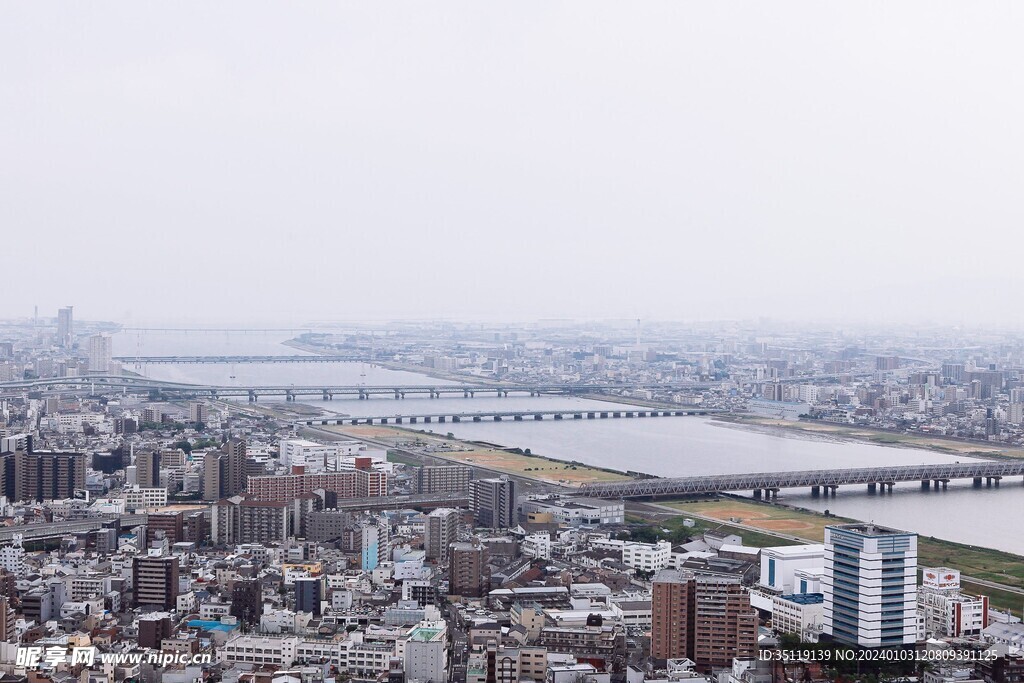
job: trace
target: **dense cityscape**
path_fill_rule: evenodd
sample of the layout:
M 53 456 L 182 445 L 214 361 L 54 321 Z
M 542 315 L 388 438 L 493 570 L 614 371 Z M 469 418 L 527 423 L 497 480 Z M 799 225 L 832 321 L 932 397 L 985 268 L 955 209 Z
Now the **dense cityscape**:
M 1024 339 L 1011 333 L 913 333 L 795 329 L 769 322 L 694 326 L 636 321 L 578 324 L 567 321 L 499 325 L 412 323 L 289 330 L 129 330 L 110 322 L 83 321 L 67 306 L 54 316 L 7 321 L 2 328 L 0 477 L 4 518 L 0 533 L 0 663 L 6 679 L 108 681 L 515 681 L 580 682 L 830 680 L 842 675 L 915 676 L 926 681 L 1012 681 L 1024 670 L 1021 566 L 1012 546 L 959 544 L 903 528 L 801 507 L 790 487 L 810 487 L 813 500 L 871 499 L 908 486 L 920 500 L 948 490 L 1015 497 L 1019 488 Z M 632 424 L 640 416 L 647 427 L 700 422 L 783 442 L 859 443 L 915 461 L 863 469 L 818 465 L 797 482 L 781 463 L 772 485 L 688 471 L 685 448 L 663 457 L 677 469 L 647 473 L 620 456 L 617 467 L 539 450 L 503 444 L 506 436 L 542 423 L 570 442 L 588 428 Z M 308 366 L 320 380 L 248 382 L 257 372 L 300 374 Z M 490 440 L 457 436 L 463 426 L 496 430 L 502 421 L 514 423 Z M 154 355 L 144 351 L 171 342 L 183 352 Z M 278 354 L 252 354 L 269 336 Z M 195 381 L 198 372 L 225 381 Z M 921 475 L 925 465 L 946 473 Z
M 1024 12 L 1015 2 L 735 2 L 568 0 L 98 2 L 0 1 L 0 481 L 0 683 L 1024 683 L 1024 316 L 1014 303 L 1021 288 Z

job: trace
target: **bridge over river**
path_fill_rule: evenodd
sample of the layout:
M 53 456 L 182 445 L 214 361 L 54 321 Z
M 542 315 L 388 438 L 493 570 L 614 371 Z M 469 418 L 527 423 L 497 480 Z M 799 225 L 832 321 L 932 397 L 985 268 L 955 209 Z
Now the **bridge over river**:
M 451 412 L 381 416 L 335 417 L 323 417 L 303 420 L 293 423 L 302 426 L 354 425 L 392 424 L 441 423 L 449 422 L 454 423 L 510 420 L 515 421 L 567 420 L 666 417 L 716 414 L 723 409 L 690 407 L 683 409 L 618 408 L 606 410 L 554 410 Z
M 882 487 L 890 489 L 898 482 L 920 482 L 922 488 L 944 488 L 952 479 L 972 479 L 974 486 L 998 486 L 1001 478 L 1011 476 L 1024 476 L 1024 460 L 1016 461 L 976 461 L 948 464 L 898 466 L 725 475 L 711 475 L 674 478 L 649 478 L 620 483 L 585 484 L 575 491 L 576 495 L 612 499 L 645 498 L 708 494 L 735 491 L 753 491 L 756 497 L 767 496 L 774 497 L 782 488 L 810 488 L 813 494 L 834 494 L 840 486 L 855 485 L 866 485 L 870 492 Z

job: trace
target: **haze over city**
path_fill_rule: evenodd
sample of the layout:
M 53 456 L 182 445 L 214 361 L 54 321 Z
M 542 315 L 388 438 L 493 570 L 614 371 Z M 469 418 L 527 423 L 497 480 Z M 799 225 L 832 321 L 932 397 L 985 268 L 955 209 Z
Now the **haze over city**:
M 1006 258 L 1021 251 L 1021 73 L 1020 10 L 1013 4 L 856 3 L 646 3 L 640 7 L 611 3 L 282 4 L 277 3 L 4 4 L 0 9 L 0 57 L 5 65 L 0 100 L 0 196 L 6 251 L 4 316 L 19 317 L 73 303 L 82 317 L 123 321 L 285 321 L 412 318 L 486 319 L 587 318 L 733 319 L 763 316 L 807 320 L 1019 325 L 1020 313 L 1004 304 L 1021 280 Z

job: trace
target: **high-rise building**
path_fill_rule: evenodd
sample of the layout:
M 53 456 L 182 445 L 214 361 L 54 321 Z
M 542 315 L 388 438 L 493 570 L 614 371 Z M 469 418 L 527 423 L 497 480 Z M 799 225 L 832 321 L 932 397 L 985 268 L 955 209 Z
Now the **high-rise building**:
M 57 344 L 68 349 L 72 344 L 74 331 L 73 326 L 73 307 L 68 306 L 58 310 L 57 321 Z
M 112 352 L 112 341 L 111 337 L 100 334 L 89 336 L 89 359 L 88 366 L 89 372 L 98 373 L 106 373 L 110 371 Z
M 748 594 L 737 577 L 698 573 L 686 570 L 663 569 L 657 573 L 653 581 L 651 655 L 658 659 L 690 658 L 703 670 L 728 667 L 733 658 L 756 656 L 758 619 L 756 610 L 751 607 Z
M 138 486 L 142 488 L 156 488 L 160 487 L 160 472 L 162 456 L 161 451 L 153 451 L 145 450 L 139 452 L 136 456 L 136 481 Z
M 189 403 L 190 418 L 190 422 L 195 423 L 205 423 L 208 418 L 208 409 L 205 403 L 198 401 L 193 401 Z
M 281 542 L 288 538 L 290 529 L 290 511 L 289 504 L 283 501 L 261 501 L 245 499 L 239 495 L 219 500 L 211 509 L 211 540 L 216 544 L 262 543 Z
M 426 518 L 424 537 L 424 546 L 426 558 L 444 564 L 448 562 L 450 545 L 457 540 L 457 534 L 459 518 L 459 513 L 456 509 L 444 508 L 439 508 L 430 512 Z
M 449 594 L 467 597 L 481 597 L 486 594 L 489 578 L 487 574 L 487 551 L 485 546 L 462 542 L 452 544 L 451 551 L 451 563 L 449 577 Z
M 204 499 L 214 501 L 236 495 L 246 490 L 246 445 L 244 441 L 237 439 L 232 439 L 223 445 L 219 452 L 214 451 L 206 454 L 204 460 L 203 485 Z
M 262 613 L 262 588 L 259 578 L 239 578 L 234 580 L 232 587 L 230 614 L 235 617 L 241 622 L 251 625 L 258 622 Z
M 185 541 L 185 511 L 177 512 L 153 513 L 147 514 L 146 529 L 146 540 L 147 548 L 157 537 L 157 533 L 162 532 L 170 545 Z
M 872 524 L 848 524 L 825 527 L 825 572 L 822 582 L 824 598 L 823 633 L 844 644 L 865 647 L 890 647 L 916 643 L 917 634 L 917 535 Z
M 175 610 L 178 593 L 178 560 L 177 556 L 157 555 L 135 557 L 133 567 L 133 583 L 135 606 L 153 606 L 168 610 Z
M 404 653 L 404 667 L 405 681 L 448 681 L 448 638 L 445 621 L 438 621 L 417 625 L 406 634 Z
M 673 659 L 688 658 L 693 650 L 693 631 L 690 625 L 690 618 L 694 611 L 694 575 L 692 571 L 664 569 L 656 574 L 653 581 L 652 596 L 652 613 L 651 656 L 657 659 Z
M 470 481 L 470 504 L 477 526 L 489 528 L 508 528 L 516 525 L 515 503 L 516 505 L 515 486 L 513 481 L 503 476 L 499 478 L 481 479 Z
M 16 616 L 16 611 L 11 604 L 11 600 L 7 597 L 0 597 L 0 642 L 11 642 L 17 635 L 15 630 Z
M 294 583 L 295 597 L 295 610 L 298 612 L 307 612 L 317 615 L 321 615 L 322 587 L 322 579 L 318 577 L 308 577 L 304 578 L 297 578 Z
M 693 624 L 694 644 L 692 659 L 699 668 L 706 670 L 728 668 L 734 658 L 749 658 L 757 656 L 758 614 L 750 605 L 749 594 L 742 585 L 739 577 L 696 574 L 695 580 L 695 615 Z
M 22 501 L 41 501 L 72 498 L 76 489 L 85 489 L 88 455 L 81 453 L 27 452 L 20 451 L 0 456 L 0 491 L 11 500 Z
M 472 471 L 470 467 L 465 465 L 428 465 L 419 468 L 417 475 L 418 493 L 461 493 L 468 490 Z

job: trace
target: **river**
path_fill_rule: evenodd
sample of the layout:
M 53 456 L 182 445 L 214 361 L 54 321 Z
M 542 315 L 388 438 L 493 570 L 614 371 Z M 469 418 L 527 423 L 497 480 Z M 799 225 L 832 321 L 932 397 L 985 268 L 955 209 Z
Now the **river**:
M 622 470 L 640 471 L 660 476 L 677 476 L 951 462 L 968 458 L 908 447 L 893 447 L 774 430 L 746 429 L 704 417 L 666 417 L 637 419 L 513 421 L 448 423 L 426 428 L 464 438 L 529 449 L 536 454 Z M 812 498 L 807 490 L 783 490 L 779 495 L 780 502 L 910 530 L 925 535 L 1024 554 L 1024 538 L 1018 533 L 1016 516 L 1024 507 L 1024 484 L 1008 478 L 999 488 L 972 489 L 970 482 L 951 483 L 948 490 L 923 492 L 916 483 L 898 484 L 892 493 L 869 495 L 863 486 L 842 487 L 835 497 Z M 415 373 L 396 371 L 360 363 L 308 364 L 145 365 L 146 376 L 176 381 L 205 383 L 435 385 L 446 382 Z M 307 397 L 300 402 L 342 415 L 366 416 L 451 411 L 570 409 L 606 409 L 614 405 L 605 402 L 558 396 L 522 396 L 431 399 L 411 396 L 400 401 L 390 398 L 317 400 Z M 115 335 L 114 355 L 295 354 L 292 348 L 280 345 L 287 335 L 247 333 L 152 333 Z

